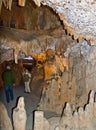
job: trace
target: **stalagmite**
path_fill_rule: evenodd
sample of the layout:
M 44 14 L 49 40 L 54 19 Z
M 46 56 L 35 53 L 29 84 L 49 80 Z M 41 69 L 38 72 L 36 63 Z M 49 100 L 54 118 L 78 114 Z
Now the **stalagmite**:
M 94 100 L 95 96 L 94 98 L 95 92 L 93 91 L 91 91 L 89 100 L 89 104 L 90 102 L 93 106 Z
M 86 126 L 87 130 L 92 130 L 93 128 L 92 124 L 93 116 L 93 108 L 92 110 L 93 106 L 89 104 L 87 104 L 85 110 L 85 116 Z
M 96 102 L 94 102 L 93 110 L 93 114 L 96 119 Z
M 45 117 L 44 120 L 44 128 L 43 126 L 44 130 L 50 130 L 50 125 L 47 119 Z
M 78 111 L 79 117 L 79 123 L 80 129 L 85 128 L 86 127 L 85 118 L 84 111 L 83 107 L 80 107 Z
M 35 111 L 35 117 L 34 126 L 34 130 L 45 130 L 43 129 L 44 125 L 43 114 L 43 111 Z
M 74 128 L 77 130 L 79 130 L 79 116 L 77 111 L 75 111 L 73 115 L 73 120 Z
M 0 130 L 13 130 L 11 122 L 9 117 L 7 111 L 6 107 L 0 102 Z
M 95 117 L 96 113 L 96 102 L 93 100 L 95 95 L 94 91 L 91 91 L 90 95 L 89 96 L 89 103 L 86 106 L 80 107 L 78 109 L 73 112 L 72 111 L 71 107 L 69 103 L 67 103 L 64 109 L 64 113 L 61 118 L 62 119 L 58 120 L 60 118 L 56 117 L 53 117 L 49 119 L 48 119 L 50 127 L 50 130 L 96 130 L 96 115 Z M 45 128 L 44 126 L 45 129 L 46 127 L 48 125 L 44 124 Z M 93 102 L 90 103 L 90 101 L 91 101 Z M 94 103 L 94 108 L 93 106 Z M 94 110 L 94 115 L 93 113 Z M 48 127 L 49 129 L 49 126 Z M 53 127 L 54 126 L 56 127 Z
M 22 97 L 20 97 L 18 101 L 17 107 L 14 109 L 13 110 L 13 122 L 14 130 L 26 130 L 26 122 L 27 118 L 25 109 L 24 98 Z
M 64 109 L 64 114 L 60 122 L 61 127 L 60 130 L 63 130 L 62 128 L 64 127 L 64 128 L 66 128 L 66 129 L 64 129 L 64 130 L 67 130 L 67 129 L 70 130 L 72 127 L 73 124 L 71 123 L 74 120 L 72 119 L 72 110 L 71 107 L 69 103 L 67 103 L 65 109 Z M 62 126 L 64 126 L 62 127 Z
M 65 108 L 64 113 L 66 117 L 71 117 L 72 115 L 72 111 L 71 107 L 69 103 L 67 103 Z

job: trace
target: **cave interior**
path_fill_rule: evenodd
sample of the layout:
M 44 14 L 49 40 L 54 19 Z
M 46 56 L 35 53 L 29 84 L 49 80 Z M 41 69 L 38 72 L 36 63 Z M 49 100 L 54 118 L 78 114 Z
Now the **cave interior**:
M 39 1 L 26 0 L 9 0 L 9 4 L 6 0 L 2 0 L 0 4 L 0 96 L 1 108 L 5 105 L 8 115 L 6 117 L 0 108 L 0 112 L 2 115 L 2 119 L 0 116 L 0 124 L 1 122 L 0 130 L 13 130 L 13 125 L 15 130 L 54 130 L 96 130 L 96 120 L 92 122 L 95 117 L 96 109 L 95 97 L 96 85 L 95 86 L 96 79 L 96 75 L 95 71 L 96 65 L 96 57 L 95 59 L 96 50 L 95 39 L 94 41 L 95 34 L 90 36 L 90 31 L 86 33 L 82 31 L 84 29 L 78 30 L 78 25 L 74 21 L 74 28 L 70 27 L 71 25 L 69 20 L 68 22 L 64 13 L 64 20 L 61 13 L 55 12 L 55 7 L 56 3 L 53 0 L 53 8 L 42 3 L 48 1 L 41 1 L 41 5 L 38 7 Z M 4 83 L 2 79 L 2 74 L 6 68 L 7 65 L 10 65 L 13 72 L 16 78 L 15 85 L 13 89 L 14 93 L 14 100 L 9 103 L 6 102 L 4 90 Z M 22 74 L 26 68 L 31 74 L 30 87 L 31 93 L 24 93 L 25 86 Z M 20 113 L 18 114 L 19 106 L 18 108 L 20 102 L 19 99 L 25 104 L 25 110 L 28 116 L 22 114 L 22 118 L 19 122 L 19 117 Z M 6 118 L 7 125 L 2 121 Z M 94 5 L 96 2 L 94 2 L 88 3 Z M 90 123 L 90 119 L 92 123 L 88 124 L 88 120 Z M 22 121 L 24 125 L 20 125 Z M 14 109 L 16 106 L 17 105 L 17 109 Z M 25 116 L 26 116 L 27 120 L 26 122 Z M 20 112 L 22 112 L 21 109 L 20 107 Z M 69 0 L 69 4 L 71 4 Z M 80 3 L 81 1 L 77 2 Z M 22 102 L 21 105 L 22 108 Z

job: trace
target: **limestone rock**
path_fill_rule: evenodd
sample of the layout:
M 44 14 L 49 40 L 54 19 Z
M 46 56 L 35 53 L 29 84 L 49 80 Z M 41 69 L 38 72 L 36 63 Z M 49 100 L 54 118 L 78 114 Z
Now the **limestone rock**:
M 13 122 L 14 130 L 22 130 L 20 129 L 25 130 L 26 130 L 26 123 L 27 117 L 25 109 L 24 98 L 22 97 L 20 97 L 18 101 L 17 107 L 13 109 Z
M 0 130 L 13 130 L 12 126 L 11 121 L 8 115 L 7 110 L 3 103 L 0 102 Z
M 95 113 L 96 107 L 96 103 L 94 99 L 95 94 L 93 90 L 90 93 L 89 97 L 89 101 L 85 106 L 81 107 L 80 107 L 73 112 L 71 107 L 69 103 L 66 103 L 66 105 L 64 109 L 64 114 L 61 116 L 57 117 L 53 117 L 49 119 L 48 120 L 49 123 L 48 124 L 50 125 L 50 129 L 47 130 L 95 130 L 96 128 L 96 117 L 95 115 L 96 111 Z

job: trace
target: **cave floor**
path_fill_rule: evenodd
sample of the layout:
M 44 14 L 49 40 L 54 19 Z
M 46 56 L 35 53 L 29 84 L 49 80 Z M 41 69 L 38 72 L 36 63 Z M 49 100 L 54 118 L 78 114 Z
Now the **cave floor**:
M 32 130 L 33 126 L 33 120 L 34 112 L 37 108 L 38 104 L 40 100 L 41 90 L 42 88 L 39 86 L 35 87 L 35 88 L 33 91 L 32 89 L 30 94 L 26 93 L 24 93 L 24 85 L 20 85 L 22 86 L 15 86 L 14 89 L 14 100 L 9 103 L 6 102 L 4 90 L 3 87 L 0 92 L 1 97 L 0 95 L 0 101 L 3 102 L 7 109 L 8 113 L 9 116 L 12 121 L 12 111 L 16 105 L 17 102 L 19 97 L 22 96 L 24 97 L 25 107 L 27 115 L 27 126 L 26 130 Z M 49 118 L 57 115 L 55 113 L 46 111 L 45 113 L 44 111 L 44 117 Z

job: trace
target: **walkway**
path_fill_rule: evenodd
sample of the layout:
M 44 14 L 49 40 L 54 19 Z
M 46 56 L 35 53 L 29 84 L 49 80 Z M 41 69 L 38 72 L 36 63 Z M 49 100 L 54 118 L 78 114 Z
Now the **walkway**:
M 19 97 L 22 96 L 24 97 L 25 104 L 25 108 L 27 113 L 27 129 L 25 130 L 32 130 L 33 122 L 33 111 L 36 109 L 39 102 L 40 96 L 39 92 L 37 96 L 37 92 L 35 96 L 34 90 L 32 93 L 32 90 L 30 94 L 24 93 L 24 86 L 18 86 L 14 87 L 14 88 L 14 101 L 9 102 L 11 103 L 6 103 L 5 95 L 4 90 L 5 89 L 1 89 L 0 94 L 0 101 L 3 102 L 7 109 L 9 117 L 12 119 L 11 117 L 12 115 L 12 109 L 15 107 Z

